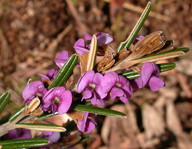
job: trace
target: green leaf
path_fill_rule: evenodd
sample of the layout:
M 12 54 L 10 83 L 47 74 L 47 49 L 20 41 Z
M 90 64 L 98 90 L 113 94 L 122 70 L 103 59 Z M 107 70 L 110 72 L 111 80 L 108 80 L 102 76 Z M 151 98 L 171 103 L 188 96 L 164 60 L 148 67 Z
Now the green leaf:
M 77 63 L 78 58 L 77 55 L 72 55 L 62 68 L 61 68 L 59 72 L 53 81 L 48 88 L 49 89 L 50 89 L 54 87 L 63 85 L 63 84 L 70 76 L 73 71 L 73 70 Z
M 26 148 L 39 147 L 44 146 L 49 144 L 49 140 L 46 138 L 34 138 L 30 139 L 26 139 L 12 140 L 0 141 L 0 145 L 4 148 L 2 149 L 11 149 Z
M 115 111 L 110 109 L 102 108 L 94 106 L 82 105 L 78 104 L 74 109 L 78 111 L 88 112 L 97 114 L 107 116 L 113 116 L 126 118 L 127 117 L 126 114 L 125 114 L 121 112 Z
M 173 55 L 174 57 L 174 54 L 181 53 L 185 53 L 189 51 L 191 49 L 187 48 L 176 48 L 178 49 L 173 49 L 173 50 L 160 53 L 156 54 L 153 54 L 139 58 L 138 58 L 132 61 L 140 60 L 149 59 L 150 58 L 161 57 L 165 56 L 166 58 L 166 55 Z
M 10 116 L 9 121 L 9 122 L 13 122 L 23 111 L 24 110 L 26 105 L 24 105 L 20 108 Z
M 130 46 L 132 42 L 133 42 L 137 35 L 144 23 L 147 18 L 150 11 L 152 7 L 152 6 L 151 2 L 148 2 L 148 3 L 140 17 L 132 31 L 129 36 L 126 40 L 126 41 L 120 43 L 119 47 L 118 48 L 117 53 L 119 53 L 123 48 L 127 48 L 127 50 Z
M 48 124 L 24 124 L 18 123 L 20 124 L 16 124 L 15 127 L 16 128 L 23 128 L 31 130 L 46 131 L 60 132 L 64 132 L 67 130 L 65 128 L 60 126 Z
M 161 64 L 157 64 L 158 68 L 159 66 L 160 72 L 163 72 L 171 70 L 175 68 L 175 64 L 173 63 L 163 63 Z M 122 73 L 122 75 L 126 77 L 126 78 L 132 80 L 130 79 L 134 79 L 140 77 L 140 74 L 132 70 L 128 70 L 128 71 Z
M 51 113 L 45 112 L 41 115 L 36 117 L 39 119 L 49 118 L 47 117 L 49 117 L 58 115 L 58 111 L 54 113 Z
M 3 111 L 9 100 L 11 96 L 11 94 L 7 92 L 5 93 L 3 93 L 0 97 L 0 113 Z

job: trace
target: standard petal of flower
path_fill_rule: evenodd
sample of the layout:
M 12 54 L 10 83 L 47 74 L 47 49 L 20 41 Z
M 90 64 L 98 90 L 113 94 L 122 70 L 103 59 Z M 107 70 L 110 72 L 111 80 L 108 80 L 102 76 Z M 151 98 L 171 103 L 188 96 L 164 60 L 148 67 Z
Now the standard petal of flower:
M 23 98 L 25 103 L 30 103 L 33 98 L 37 96 L 37 93 L 41 94 L 43 97 L 44 95 L 47 91 L 44 87 L 43 83 L 40 81 L 34 81 L 32 82 L 31 82 L 26 86 L 25 87 L 23 90 L 22 95 Z
M 149 79 L 149 84 L 150 88 L 152 91 L 156 91 L 160 89 L 159 88 L 163 87 L 165 84 L 162 80 L 155 76 L 152 76 L 150 80 Z
M 69 109 L 72 103 L 72 95 L 70 91 L 68 90 L 66 90 L 60 97 L 60 102 L 58 108 L 58 112 L 60 115 L 66 113 Z
M 54 59 L 55 64 L 61 69 L 64 65 L 66 62 L 67 61 L 61 60 L 56 59 L 55 61 Z
M 96 34 L 98 41 L 98 46 L 102 46 L 108 44 L 113 41 L 113 37 L 107 33 L 99 32 L 100 33 L 96 33 Z
M 108 93 L 111 89 L 111 88 L 115 86 L 116 82 L 118 79 L 118 75 L 114 72 L 108 72 L 110 73 L 105 74 L 102 83 L 101 81 L 102 85 L 102 88 L 104 93 Z
M 41 78 L 43 82 L 49 80 L 50 80 L 48 76 L 40 73 L 37 74 L 41 77 Z
M 59 53 L 56 59 L 63 60 L 67 60 L 70 56 L 70 55 L 68 51 L 64 51 L 60 53 Z
M 86 33 L 84 33 L 86 41 L 87 40 L 92 40 L 92 36 L 90 34 Z
M 111 94 L 111 98 L 114 99 L 117 97 L 120 97 L 124 95 L 124 93 L 122 89 L 115 87 L 113 89 L 112 87 Z
M 90 51 L 85 48 L 85 43 L 84 39 L 80 39 L 76 41 L 74 45 L 74 48 L 76 52 L 77 53 L 82 56 L 84 52 L 88 53 Z
M 44 96 L 43 99 L 42 99 L 44 103 L 50 103 L 51 101 L 54 97 L 53 93 L 51 92 L 53 92 L 55 88 L 50 89 Z
M 55 60 L 56 65 L 60 68 L 64 67 L 63 66 L 69 58 L 70 56 L 70 54 L 66 51 L 64 51 L 60 53 Z
M 93 79 L 93 83 L 96 84 L 95 91 L 99 96 L 100 97 L 97 97 L 102 99 L 107 96 L 106 92 L 105 94 L 103 88 L 102 87 L 102 83 L 104 80 L 104 78 L 102 74 L 98 73 L 96 73 Z
M 95 74 L 94 71 L 89 71 L 85 73 L 79 80 L 77 85 L 77 89 L 78 93 L 80 93 L 88 86 L 91 81 L 92 83 L 92 79 L 93 79 Z

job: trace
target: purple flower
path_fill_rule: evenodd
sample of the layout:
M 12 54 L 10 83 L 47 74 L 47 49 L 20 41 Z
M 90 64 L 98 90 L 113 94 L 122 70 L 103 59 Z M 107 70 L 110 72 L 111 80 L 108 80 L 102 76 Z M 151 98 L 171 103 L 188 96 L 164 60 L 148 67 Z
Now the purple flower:
M 95 73 L 94 71 L 87 71 L 79 80 L 78 84 L 77 85 L 77 89 L 78 93 L 82 93 L 83 91 L 83 95 L 82 100 L 85 99 L 90 99 L 92 104 L 95 105 L 104 106 L 104 101 L 102 99 L 108 94 L 104 94 L 101 88 L 101 83 L 103 80 L 103 75 L 99 73 Z
M 84 52 L 87 53 L 89 52 L 90 43 L 91 43 L 92 36 L 86 33 L 85 32 L 85 37 L 86 41 L 83 39 L 82 38 L 76 41 L 74 45 L 74 48 L 77 53 L 82 56 Z M 97 38 L 98 42 L 98 46 L 100 47 L 104 45 L 108 44 L 113 41 L 112 35 L 111 37 L 109 34 L 101 32 L 99 32 L 95 34 Z
M 140 88 L 142 88 L 146 86 L 146 85 L 150 85 L 149 86 L 152 91 L 156 91 L 160 88 L 164 86 L 164 82 L 160 79 L 158 78 L 160 74 L 160 71 L 158 67 L 154 63 L 148 62 L 144 64 L 143 65 L 140 73 L 140 77 L 133 80 L 132 83 L 132 84 L 135 89 Z
M 70 54 L 66 51 L 64 51 L 60 53 L 55 60 L 56 65 L 60 68 L 64 67 L 63 66 L 69 58 L 70 56 Z
M 135 44 L 139 41 L 144 39 L 146 37 L 142 35 L 139 35 L 134 39 L 133 44 Z
M 25 129 L 21 128 L 17 129 L 15 129 L 8 132 L 5 137 L 7 138 L 5 139 L 25 139 L 32 138 L 32 136 L 30 130 Z
M 104 78 L 102 84 L 102 89 L 106 94 L 110 92 L 111 99 L 116 99 L 114 98 L 119 97 L 121 101 L 125 103 L 127 102 L 129 97 L 131 97 L 133 92 L 132 87 L 129 81 L 124 77 L 114 72 L 110 72 L 106 74 L 105 73 Z
M 26 85 L 22 92 L 22 96 L 24 100 L 25 103 L 29 103 L 33 100 L 32 99 L 38 96 L 39 97 L 43 97 L 47 91 L 47 89 L 46 89 L 41 81 L 32 81 L 34 82 L 30 82 L 27 86 Z
M 46 75 L 39 73 L 38 74 L 42 79 L 43 82 L 49 81 L 53 81 L 56 76 L 58 73 L 58 71 L 54 69 L 50 69 L 47 73 Z
M 49 138 L 47 139 L 51 142 L 49 143 L 52 144 L 56 142 L 60 139 L 61 136 L 59 132 L 43 131 L 45 132 L 41 132 L 43 133 L 39 136 L 42 138 Z
M 108 44 L 113 41 L 113 37 L 107 33 L 99 32 L 95 34 L 97 38 L 98 42 L 98 46 L 102 46 Z M 85 33 L 85 38 L 87 41 L 91 41 L 92 40 L 92 36 L 89 34 Z
M 56 87 L 51 89 L 44 95 L 44 96 L 42 100 L 43 102 L 42 110 L 47 111 L 52 111 L 53 113 L 57 111 L 58 111 L 59 114 L 63 114 L 67 112 L 69 109 L 71 105 L 72 101 L 72 95 L 70 91 L 65 89 L 64 87 Z
M 88 112 L 85 112 L 82 120 L 78 120 L 77 128 L 82 132 L 86 133 L 90 133 L 95 127 L 96 123 L 95 121 L 87 117 L 95 115 Z

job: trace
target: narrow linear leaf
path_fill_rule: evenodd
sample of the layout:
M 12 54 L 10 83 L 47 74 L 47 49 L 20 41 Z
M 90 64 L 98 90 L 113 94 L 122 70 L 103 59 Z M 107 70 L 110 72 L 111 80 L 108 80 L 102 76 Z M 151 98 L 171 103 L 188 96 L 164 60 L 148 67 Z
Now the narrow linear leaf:
M 87 71 L 93 70 L 93 69 L 95 62 L 97 54 L 97 39 L 96 35 L 93 35 L 90 46 L 90 51 L 88 56 L 87 67 Z
M 4 148 L 2 149 L 11 149 L 26 148 L 39 147 L 44 146 L 49 144 L 49 140 L 46 138 L 34 138 L 30 139 L 26 139 L 12 140 L 0 141 L 0 145 Z
M 123 112 L 116 111 L 109 109 L 97 107 L 93 106 L 83 105 L 78 104 L 80 105 L 77 105 L 74 109 L 78 111 L 88 112 L 97 114 L 102 115 L 109 116 L 113 116 L 126 118 L 127 117 L 126 114 L 122 113 Z
M 49 89 L 50 89 L 57 86 L 62 85 L 68 78 L 72 72 L 74 67 L 75 67 L 76 64 L 78 59 L 77 55 L 73 54 L 75 55 L 72 55 L 62 68 L 61 68 L 59 72 L 53 81 L 48 88 Z
M 36 117 L 39 119 L 42 119 L 47 118 L 53 116 L 58 115 L 58 111 L 54 113 L 51 113 L 45 112 L 41 115 Z
M 11 94 L 7 92 L 5 93 L 3 93 L 0 97 L 0 114 L 2 112 L 9 101 L 9 100 L 11 96 Z
M 186 48 L 179 48 L 181 49 L 177 49 L 169 51 L 156 54 L 151 54 L 153 55 L 146 56 L 132 60 L 129 65 L 127 65 L 128 68 L 130 64 L 132 66 L 139 63 L 152 62 L 160 60 L 163 60 L 177 57 L 182 56 L 190 49 Z
M 27 105 L 24 105 L 20 108 L 10 116 L 9 121 L 9 122 L 13 122 L 24 110 L 26 106 Z
M 120 43 L 119 47 L 118 48 L 117 53 L 118 53 L 124 48 L 129 48 L 131 44 L 136 37 L 137 35 L 144 23 L 147 18 L 152 7 L 152 6 L 151 2 L 148 2 L 148 3 L 140 17 L 135 26 L 131 32 L 129 36 L 126 40 L 126 41 Z
M 77 63 L 78 59 L 78 57 L 76 56 L 71 64 L 69 68 L 62 79 L 60 81 L 57 86 L 62 86 L 65 81 L 67 81 L 67 80 L 70 76 L 72 74 L 73 70 Z
M 162 64 L 157 64 L 158 68 L 159 66 L 160 72 L 163 72 L 171 70 L 175 68 L 176 67 L 175 63 L 164 63 Z
M 160 57 L 165 57 L 166 59 L 166 55 L 171 55 L 169 56 L 173 55 L 172 56 L 179 54 L 177 53 L 181 53 L 182 55 L 189 51 L 191 49 L 187 48 L 179 48 L 169 51 L 164 52 L 156 54 L 154 54 L 146 56 L 139 58 L 138 58 L 132 61 L 138 60 L 151 58 L 150 59 L 154 58 L 152 57 L 157 57 L 158 59 L 158 55 Z
M 65 128 L 60 126 L 48 124 L 17 124 L 16 123 L 15 128 L 23 128 L 31 130 L 46 131 L 60 132 L 64 132 L 67 130 Z
M 159 66 L 160 72 L 163 72 L 171 70 L 175 68 L 175 64 L 173 63 L 163 63 L 161 64 L 157 64 L 158 68 Z M 140 74 L 132 70 L 128 70 L 130 71 L 123 72 L 122 75 L 126 77 L 126 78 L 132 80 L 130 79 L 134 79 L 140 77 Z

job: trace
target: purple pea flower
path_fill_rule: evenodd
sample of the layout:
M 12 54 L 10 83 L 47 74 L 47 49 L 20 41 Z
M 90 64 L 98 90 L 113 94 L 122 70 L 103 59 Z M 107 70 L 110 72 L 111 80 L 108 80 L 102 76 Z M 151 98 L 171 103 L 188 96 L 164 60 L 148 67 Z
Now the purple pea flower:
M 50 89 L 44 96 L 42 100 L 43 102 L 42 110 L 47 111 L 52 111 L 53 113 L 57 111 L 60 115 L 66 113 L 69 109 L 72 103 L 72 95 L 70 91 L 65 89 L 64 87 L 57 87 Z
M 142 35 L 139 35 L 134 39 L 133 44 L 135 44 L 139 41 L 144 39 L 146 37 Z
M 122 102 L 126 103 L 128 100 L 128 98 L 132 96 L 133 90 L 131 85 L 129 81 L 124 77 L 114 72 L 110 72 L 106 74 L 105 73 L 104 78 L 102 84 L 102 89 L 104 92 L 105 93 L 109 93 L 110 91 L 111 99 L 116 99 L 114 98 L 119 97 Z
M 82 38 L 76 41 L 74 45 L 74 48 L 76 52 L 77 53 L 82 56 L 84 52 L 87 53 L 90 51 L 88 50 L 91 42 L 92 36 L 86 33 L 85 32 L 85 37 L 86 41 L 83 39 Z M 97 38 L 98 42 L 98 46 L 101 47 L 104 45 L 108 44 L 113 41 L 112 35 L 111 37 L 109 34 L 101 32 L 99 32 L 95 34 Z
M 29 103 L 33 100 L 31 99 L 33 99 L 38 96 L 39 97 L 43 97 L 47 91 L 47 90 L 44 86 L 44 84 L 40 81 L 32 81 L 34 82 L 30 82 L 27 86 L 26 85 L 22 92 L 22 96 L 24 100 L 24 102 L 28 104 Z
M 158 78 L 160 74 L 160 71 L 158 67 L 154 63 L 148 62 L 146 63 L 144 63 L 141 70 L 140 75 L 140 77 L 133 80 L 132 83 L 132 84 L 135 89 L 140 88 L 142 88 L 146 86 L 146 85 L 150 85 L 149 86 L 152 91 L 157 91 L 157 90 L 165 85 L 163 81 L 162 80 Z
M 58 55 L 56 59 L 55 60 L 56 65 L 60 68 L 64 67 L 63 66 L 69 58 L 71 55 L 66 51 L 64 51 L 59 54 Z
M 38 74 L 42 79 L 43 82 L 49 81 L 53 81 L 56 76 L 58 73 L 58 71 L 54 69 L 50 69 L 47 73 L 46 75 L 39 73 Z
M 43 131 L 41 135 L 39 136 L 42 138 L 49 138 L 47 139 L 51 142 L 49 143 L 52 144 L 56 142 L 60 139 L 61 136 L 59 132 Z
M 15 129 L 8 132 L 5 137 L 7 138 L 5 139 L 25 139 L 32 138 L 32 136 L 30 130 L 25 129 L 21 128 L 17 129 Z
M 82 93 L 83 91 L 83 95 L 82 100 L 85 99 L 90 99 L 92 104 L 95 105 L 104 106 L 104 101 L 102 99 L 108 94 L 104 94 L 101 88 L 101 83 L 103 79 L 103 75 L 99 73 L 95 73 L 94 71 L 87 71 L 79 80 L 77 85 L 77 89 L 78 93 Z
M 93 116 L 95 115 L 88 112 L 85 112 L 82 120 L 78 120 L 77 127 L 80 131 L 85 133 L 89 133 L 95 128 L 96 122 L 88 117 Z

